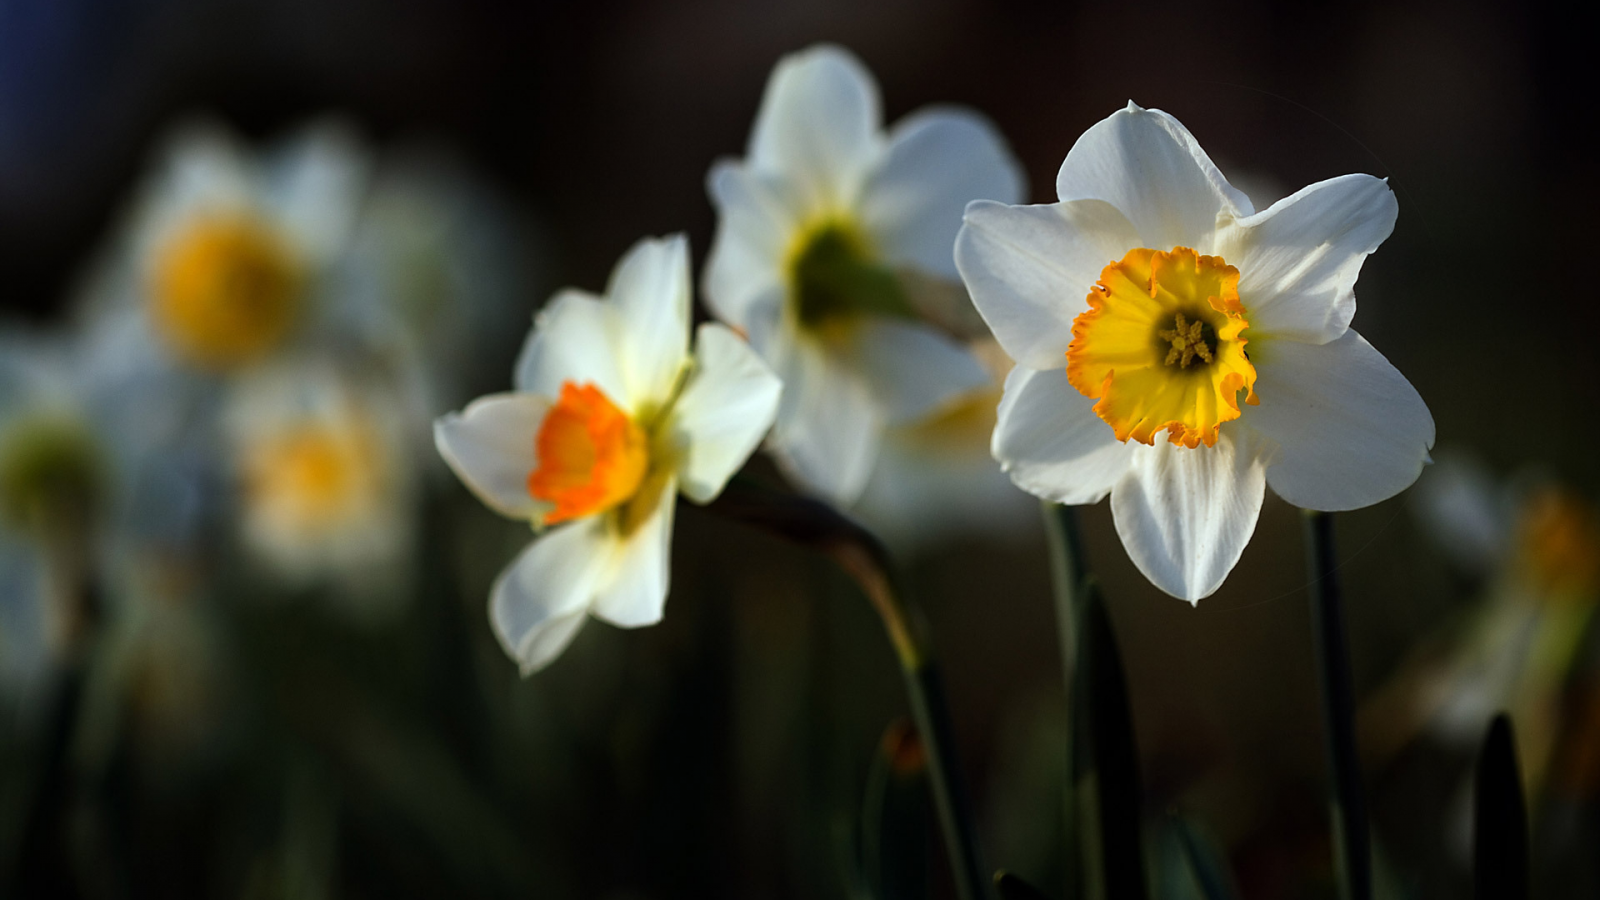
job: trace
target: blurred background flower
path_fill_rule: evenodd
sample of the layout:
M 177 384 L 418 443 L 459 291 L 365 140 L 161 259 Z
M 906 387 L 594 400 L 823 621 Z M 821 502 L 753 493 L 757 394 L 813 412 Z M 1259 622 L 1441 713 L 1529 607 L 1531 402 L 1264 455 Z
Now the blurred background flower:
M 1593 168 L 1579 111 L 1592 94 L 1585 37 L 1550 4 L 1350 4 L 1335 10 L 1236 1 L 1190 16 L 1162 7 L 934 2 L 463 4 L 434 0 L 62 2 L 0 2 L 0 303 L 34 335 L 77 330 L 112 399 L 78 419 L 105 442 L 114 502 L 102 520 L 107 597 L 77 727 L 56 729 L 65 680 L 48 675 L 0 715 L 0 894 L 7 896 L 845 896 L 870 773 L 905 699 L 878 624 L 850 586 L 822 563 L 686 504 L 675 523 L 673 614 L 649 630 L 586 629 L 551 669 L 522 681 L 487 627 L 484 601 L 499 570 L 528 540 L 526 525 L 498 520 L 454 481 L 428 445 L 431 419 L 503 384 L 538 302 L 561 284 L 597 285 L 636 237 L 685 230 L 702 266 L 719 222 L 704 181 L 713 160 L 742 155 L 777 60 L 822 41 L 849 48 L 875 76 L 886 123 L 934 103 L 969 106 L 994 123 L 1041 202 L 1076 136 L 1131 97 L 1174 113 L 1229 173 L 1248 164 L 1258 208 L 1281 190 L 1352 171 L 1387 177 L 1403 211 L 1394 234 L 1361 268 L 1361 330 L 1427 398 L 1441 439 L 1478 454 L 1495 484 L 1532 462 L 1571 498 L 1600 497 L 1593 457 L 1597 308 L 1580 289 L 1547 289 L 1512 328 L 1506 316 L 1543 261 L 1583 259 L 1595 242 Z M 420 552 L 392 570 L 411 590 L 391 616 L 345 616 L 337 577 L 287 582 L 246 542 L 235 432 L 222 424 L 255 373 L 194 364 L 149 316 L 152 267 L 136 263 L 137 232 L 165 188 L 181 133 L 207 135 L 260 224 L 286 221 L 265 198 L 307 134 L 332 134 L 351 179 L 311 200 L 339 203 L 344 237 L 314 246 L 294 320 L 258 361 L 349 374 L 405 423 L 413 497 L 395 513 Z M 1196 610 L 1162 596 L 1126 559 L 1104 508 L 1086 510 L 1081 529 L 1122 641 L 1150 823 L 1164 836 L 1169 807 L 1206 834 L 1247 898 L 1328 896 L 1324 779 L 1296 513 L 1269 498 L 1252 541 L 1225 585 Z M 1060 896 L 1058 741 L 1066 728 L 1042 531 L 1027 497 L 1010 538 L 959 506 L 978 482 L 924 461 L 959 415 L 902 445 L 891 428 L 854 512 L 889 534 L 936 526 L 901 572 L 939 638 L 956 728 L 989 856 Z M 1483 697 L 1502 604 L 1535 632 L 1571 640 L 1554 609 L 1505 599 L 1506 560 L 1464 571 L 1398 499 L 1338 517 L 1357 695 L 1377 702 L 1433 647 L 1431 672 Z M 1410 691 L 1400 717 L 1362 729 L 1378 839 L 1406 897 L 1458 897 L 1467 889 L 1451 826 L 1470 751 L 1438 737 Z M 1593 639 L 1544 657 L 1565 673 L 1544 708 L 1554 731 L 1533 818 L 1542 897 L 1599 894 L 1600 706 Z M 13 528 L 0 538 L 4 642 L 48 620 L 10 627 L 35 546 Z M 1520 498 L 1474 513 L 1484 544 L 1516 557 Z M 1106 39 L 1134 27 L 1145 52 L 1134 66 L 1108 62 Z M 938 854 L 896 857 L 943 890 Z M 930 497 L 945 493 L 937 515 L 874 497 Z M 299 226 L 271 224 L 288 236 L 255 258 L 269 272 Z M 948 302 L 938 324 L 962 338 L 960 303 Z M 976 407 L 956 446 L 982 447 Z M 1488 702 L 1458 705 L 1462 735 Z M 1166 866 L 1166 836 L 1148 845 Z
M 413 588 L 419 469 L 400 391 L 360 370 L 341 371 L 329 360 L 292 358 L 253 373 L 233 387 L 223 412 L 240 539 L 265 576 L 301 590 L 324 581 L 358 608 L 376 611 L 402 603 Z
M 743 332 L 786 385 L 769 446 L 786 473 L 803 489 L 838 505 L 853 503 L 871 474 L 885 429 L 927 417 L 956 396 L 986 384 L 984 369 L 958 341 L 928 320 L 949 305 L 956 277 L 950 249 L 966 202 L 983 197 L 1009 203 L 1021 198 L 1021 174 L 995 128 L 973 111 L 946 108 L 918 111 L 885 131 L 877 83 L 857 58 L 837 46 L 819 45 L 780 59 L 767 84 L 743 160 L 718 160 L 706 181 L 720 221 L 704 274 L 705 301 L 717 316 Z

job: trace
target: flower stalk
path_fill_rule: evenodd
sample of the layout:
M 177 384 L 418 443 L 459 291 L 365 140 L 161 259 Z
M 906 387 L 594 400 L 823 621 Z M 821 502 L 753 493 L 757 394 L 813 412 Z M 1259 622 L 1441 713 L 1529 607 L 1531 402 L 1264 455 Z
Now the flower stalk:
M 916 729 L 922 741 L 931 786 L 958 896 L 962 900 L 983 900 L 991 895 L 991 880 L 980 860 L 969 800 L 956 756 L 954 731 L 941 675 L 923 617 L 895 587 L 886 550 L 873 534 L 822 503 L 767 488 L 742 477 L 735 477 L 709 509 L 825 554 L 856 582 L 882 621 L 902 671 Z
M 1353 691 L 1347 639 L 1336 569 L 1332 517 L 1328 514 L 1307 509 L 1304 513 L 1308 569 L 1310 580 L 1312 626 L 1332 787 L 1332 825 L 1340 896 L 1346 900 L 1368 900 L 1372 897 L 1369 825 L 1356 747 Z
M 1045 501 L 1041 505 L 1048 542 L 1048 550 L 1058 629 L 1058 638 L 1064 693 L 1069 705 L 1073 701 L 1078 651 L 1078 616 L 1087 568 L 1083 555 L 1075 508 Z M 1065 776 L 1062 781 L 1064 863 L 1067 874 L 1069 900 L 1084 896 L 1084 862 L 1081 844 L 1082 830 L 1078 818 L 1077 775 L 1079 754 L 1077 728 L 1069 731 L 1065 763 Z
M 1041 504 L 1048 541 L 1049 562 L 1057 614 L 1058 636 L 1066 695 L 1070 697 L 1072 693 L 1077 654 L 1076 622 L 1080 597 L 1088 572 L 1082 549 L 1075 508 L 1045 501 Z

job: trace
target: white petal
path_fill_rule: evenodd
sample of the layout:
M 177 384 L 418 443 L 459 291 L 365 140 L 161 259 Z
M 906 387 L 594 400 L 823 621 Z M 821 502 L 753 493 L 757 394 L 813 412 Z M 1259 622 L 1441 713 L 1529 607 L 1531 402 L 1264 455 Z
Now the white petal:
M 1214 447 L 1185 448 L 1172 445 L 1159 434 L 1153 447 L 1135 443 L 1132 466 L 1112 490 L 1111 505 L 1115 527 L 1132 561 L 1154 585 L 1173 596 L 1194 603 L 1216 591 L 1236 563 L 1256 526 L 1265 486 L 1265 466 L 1255 442 L 1224 432 Z
M 1313 184 L 1257 214 L 1241 220 L 1219 233 L 1215 250 L 1240 271 L 1239 292 L 1253 331 L 1310 343 L 1324 343 L 1344 334 L 1357 308 L 1353 288 L 1364 260 L 1392 232 L 1399 207 L 1385 181 L 1358 173 Z
M 1253 212 L 1249 199 L 1229 184 L 1192 136 L 1175 118 L 1158 110 L 1144 110 L 1132 104 L 1094 125 L 1078 139 L 1064 160 L 1056 181 L 1060 200 L 1101 199 L 1113 204 L 1133 225 L 1141 239 L 1138 245 L 1165 251 L 1181 244 L 1209 254 L 1209 239 L 1217 225 L 1219 214 L 1237 218 Z
M 671 539 L 677 491 L 675 480 L 669 478 L 661 487 L 656 507 L 634 532 L 624 539 L 613 560 L 611 574 L 597 595 L 592 611 L 594 615 L 619 627 L 631 628 L 655 624 L 662 618 L 670 581 Z
M 518 661 L 524 676 L 553 661 L 575 634 L 609 568 L 617 549 L 603 517 L 595 516 L 558 527 L 534 541 L 502 572 L 491 590 L 490 619 L 494 633 L 508 654 Z
M 1322 346 L 1275 340 L 1251 355 L 1258 371 L 1259 407 L 1245 407 L 1241 420 L 1280 445 L 1266 474 L 1273 491 L 1292 504 L 1311 509 L 1333 511 L 1360 508 L 1391 497 L 1413 483 L 1425 465 L 1435 437 L 1434 421 L 1421 397 L 1400 372 L 1354 330 Z
M 1132 446 L 1117 440 L 1112 429 L 1093 412 L 1094 400 L 1083 396 L 1068 381 L 1065 369 L 1034 370 L 1018 365 L 1007 378 L 992 443 L 992 453 L 1018 486 L 1042 498 L 1065 504 L 1092 504 L 1104 498 L 1127 470 L 1131 462 Z
M 698 329 L 694 369 L 674 409 L 673 428 L 680 455 L 678 471 L 683 493 L 696 503 L 708 503 L 718 495 L 729 478 L 749 457 L 775 420 L 783 384 L 745 341 L 723 326 L 707 322 Z
M 208 119 L 194 119 L 182 123 L 166 135 L 161 153 L 161 171 L 147 198 L 150 206 L 164 206 L 176 214 L 219 207 L 248 208 L 255 202 L 259 177 L 257 170 L 234 134 L 219 122 Z
M 491 508 L 509 517 L 531 520 L 545 506 L 529 494 L 528 476 L 537 466 L 536 435 L 553 400 L 533 394 L 503 393 L 476 399 L 460 413 L 448 413 L 434 422 L 435 445 L 444 460 L 470 490 Z
M 515 369 L 514 384 L 519 392 L 558 398 L 563 382 L 592 383 L 602 390 L 613 403 L 623 404 L 627 397 L 627 385 L 619 365 L 621 338 L 615 311 L 599 298 L 582 291 L 567 289 L 556 294 L 537 317 L 519 356 Z
M 880 317 L 871 317 L 858 324 L 841 358 L 860 373 L 883 413 L 886 423 L 902 423 L 924 417 L 955 396 L 992 383 L 989 373 L 972 353 L 954 339 L 918 322 Z
M 843 507 L 858 497 L 871 470 L 884 427 L 876 399 L 858 373 L 838 358 L 811 341 L 790 336 L 772 348 L 774 352 L 768 357 L 783 381 L 784 388 L 770 446 L 785 473 L 805 489 Z
M 529 633 L 516 658 L 522 675 L 527 676 L 543 668 L 556 659 L 575 638 L 589 617 L 587 611 L 581 610 L 551 618 Z
M 783 267 L 790 242 L 798 232 L 799 221 L 770 179 L 737 162 L 721 161 L 713 166 L 708 176 L 708 191 L 718 214 L 717 230 L 705 265 L 704 284 L 705 299 L 712 312 L 724 321 L 746 328 L 750 308 L 764 295 L 781 304 L 785 288 Z
M 325 120 L 312 125 L 281 147 L 267 167 L 268 193 L 272 205 L 286 231 L 309 258 L 327 261 L 336 258 L 352 229 L 368 188 L 370 163 L 351 125 L 340 120 Z
M 1087 295 L 1105 267 L 1139 244 L 1139 236 L 1122 214 L 1105 202 L 1089 200 L 1036 206 L 1009 206 L 981 200 L 969 205 L 955 245 L 955 262 L 976 306 L 1010 357 L 1035 370 L 1064 367 L 1075 317 L 1087 308 Z
M 875 467 L 863 493 L 850 512 L 899 553 L 907 553 L 959 537 L 992 542 L 1006 542 L 1039 525 L 1038 501 L 1017 487 L 990 455 L 989 448 L 999 391 L 990 389 L 973 392 L 930 420 L 886 430 Z
M 680 234 L 661 239 L 642 239 L 618 262 L 606 290 L 622 340 L 620 365 L 626 386 L 626 402 L 629 409 L 666 400 L 682 367 L 689 362 L 690 281 L 687 238 Z
M 820 45 L 781 59 L 767 85 L 748 148 L 749 162 L 756 170 L 785 175 L 812 210 L 852 205 L 866 172 L 882 151 L 881 116 L 877 88 L 866 68 L 852 55 L 838 46 Z
M 903 118 L 890 133 L 887 157 L 869 178 L 861 196 L 860 216 L 879 251 L 894 265 L 909 265 L 953 280 L 958 277 L 953 258 L 953 245 L 968 201 L 984 199 L 1010 204 L 1024 201 L 1024 176 L 999 133 L 989 121 L 971 110 L 928 109 Z

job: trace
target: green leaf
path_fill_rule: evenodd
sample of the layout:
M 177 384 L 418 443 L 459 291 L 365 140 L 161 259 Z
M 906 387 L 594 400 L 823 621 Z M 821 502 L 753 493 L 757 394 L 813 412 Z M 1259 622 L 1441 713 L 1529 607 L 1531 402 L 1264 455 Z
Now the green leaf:
M 928 785 L 926 751 L 911 721 L 902 718 L 891 723 L 884 733 L 868 776 L 860 824 L 860 858 L 863 880 L 868 893 L 879 900 L 897 900 L 928 897 L 929 889 L 931 805 Z
M 1085 585 L 1079 615 L 1079 673 L 1074 682 L 1075 743 L 1072 760 L 1082 858 L 1088 897 L 1112 900 L 1142 900 L 1148 896 L 1142 849 L 1141 821 L 1143 800 L 1139 777 L 1139 761 L 1130 714 L 1125 676 L 1115 635 L 1098 586 L 1091 581 Z
M 1001 900 L 1052 900 L 1044 892 L 1004 869 L 995 872 L 994 882 Z
M 1184 896 L 1193 896 L 1207 900 L 1235 900 L 1239 894 L 1232 880 L 1227 862 L 1213 840 L 1196 823 L 1174 811 L 1168 815 L 1162 834 L 1165 846 L 1162 856 L 1168 859 L 1176 877 L 1188 883 Z M 1166 889 L 1160 892 L 1163 897 L 1172 896 Z
M 1529 851 L 1527 818 L 1512 727 L 1508 715 L 1501 713 L 1495 717 L 1487 732 L 1477 764 L 1475 783 L 1473 873 L 1475 896 L 1484 900 L 1525 900 L 1529 894 Z

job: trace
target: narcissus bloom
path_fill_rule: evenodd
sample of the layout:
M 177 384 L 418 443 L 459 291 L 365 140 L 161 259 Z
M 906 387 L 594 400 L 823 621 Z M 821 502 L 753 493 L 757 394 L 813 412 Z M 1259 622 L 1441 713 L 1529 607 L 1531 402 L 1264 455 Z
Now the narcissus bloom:
M 399 607 L 415 521 L 415 467 L 401 399 L 395 386 L 362 374 L 356 367 L 317 357 L 291 358 L 250 372 L 232 385 L 224 412 L 230 468 L 237 490 L 238 529 L 246 550 L 272 577 L 293 588 L 327 584 L 355 615 L 375 615 Z
M 783 380 L 786 388 L 770 446 L 790 477 L 808 490 L 844 506 L 862 493 L 886 427 L 922 419 L 955 395 L 986 385 L 988 375 L 962 344 L 931 324 L 965 305 L 950 251 L 965 203 L 978 197 L 1018 203 L 1022 196 L 1022 175 L 995 129 L 975 113 L 944 107 L 915 112 L 884 133 L 876 84 L 858 60 L 838 47 L 818 46 L 782 59 L 768 82 L 744 160 L 715 163 L 707 183 L 720 220 L 704 278 L 707 303 L 718 317 L 740 328 Z
M 124 235 L 90 284 L 85 302 L 122 343 L 134 339 L 149 344 L 153 356 L 193 373 L 232 373 L 276 354 L 296 337 L 328 323 L 329 274 L 342 253 L 366 187 L 368 162 L 357 141 L 341 123 L 326 121 L 308 127 L 270 153 L 254 154 L 218 125 L 191 123 L 174 132 L 135 204 Z
M 981 314 L 1016 365 L 1007 382 L 991 449 L 1016 483 L 1041 497 L 1068 504 L 1094 503 L 1110 494 L 1115 527 L 1134 562 L 1161 590 L 1193 602 L 1217 590 L 1252 535 L 1266 486 L 1297 507 L 1329 511 L 1363 507 L 1397 494 L 1417 479 L 1434 440 L 1434 422 L 1415 388 L 1349 325 L 1356 309 L 1353 288 L 1363 260 L 1392 232 L 1398 205 L 1384 181 L 1367 175 L 1349 175 L 1313 184 L 1257 213 L 1246 196 L 1230 185 L 1187 130 L 1171 116 L 1131 104 L 1088 130 L 1069 152 L 1057 176 L 1058 203 L 1030 207 L 974 202 L 956 242 L 956 263 Z
M 447 463 L 479 498 L 505 516 L 528 520 L 541 535 L 504 571 L 491 590 L 490 619 L 496 635 L 526 675 L 548 664 L 567 646 L 589 613 L 623 628 L 652 624 L 660 619 L 668 590 L 671 528 L 677 492 L 700 504 L 714 499 L 773 423 L 781 384 L 743 340 L 722 325 L 702 324 L 690 355 L 690 286 L 686 239 L 679 236 L 639 242 L 616 266 L 604 298 L 571 289 L 557 294 L 537 319 L 515 371 L 515 392 L 486 396 L 435 422 L 436 445 Z

